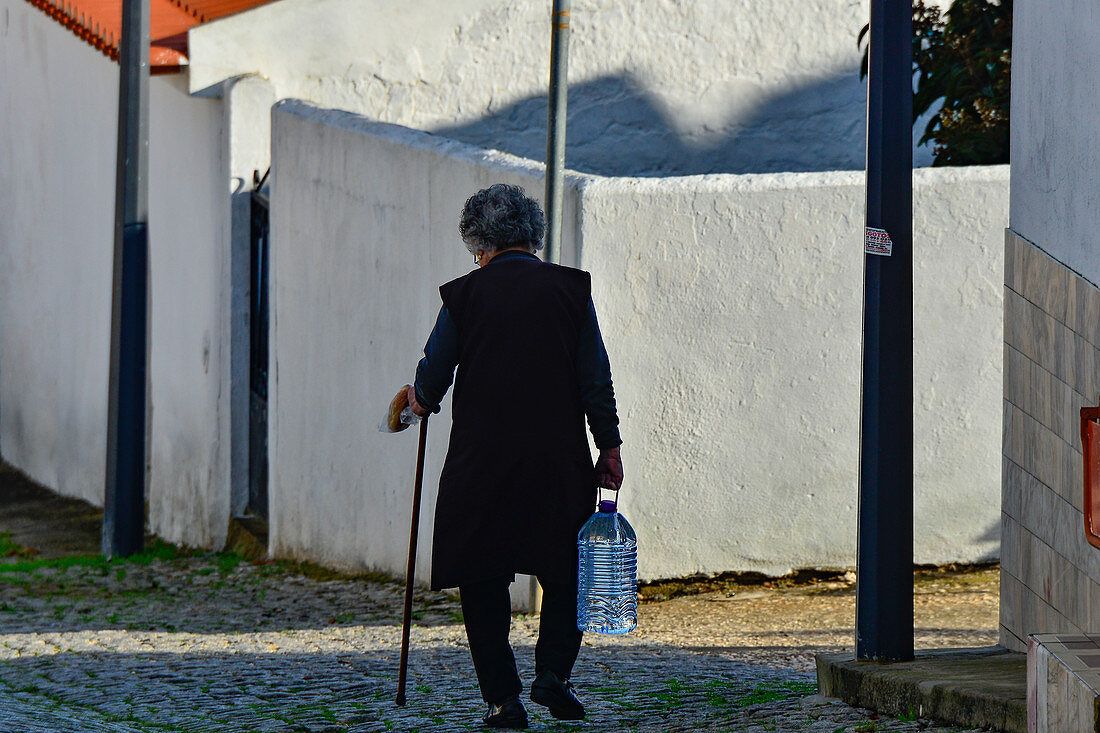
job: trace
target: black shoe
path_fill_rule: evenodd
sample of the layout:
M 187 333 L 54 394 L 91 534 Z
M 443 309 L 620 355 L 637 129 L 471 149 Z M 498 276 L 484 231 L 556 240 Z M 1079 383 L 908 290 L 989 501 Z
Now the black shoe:
M 511 728 L 524 729 L 528 727 L 528 719 L 527 712 L 516 694 L 497 704 L 490 704 L 487 712 L 482 719 L 486 726 L 490 728 Z
M 547 707 L 554 718 L 561 720 L 580 720 L 585 718 L 585 710 L 583 705 L 576 696 L 573 686 L 568 680 L 563 680 L 550 670 L 544 669 L 538 673 L 531 687 L 531 700 L 540 705 Z

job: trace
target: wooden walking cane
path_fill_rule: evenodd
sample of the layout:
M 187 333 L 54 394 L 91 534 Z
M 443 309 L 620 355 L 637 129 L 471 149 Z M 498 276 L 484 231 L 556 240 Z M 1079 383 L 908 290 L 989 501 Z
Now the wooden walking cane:
M 404 602 L 402 641 L 399 668 L 398 690 L 396 700 L 397 706 L 404 706 L 406 701 L 406 684 L 413 595 L 413 587 L 417 545 L 421 498 L 428 416 L 424 416 L 420 424 L 419 443 L 415 474 L 409 551 Z

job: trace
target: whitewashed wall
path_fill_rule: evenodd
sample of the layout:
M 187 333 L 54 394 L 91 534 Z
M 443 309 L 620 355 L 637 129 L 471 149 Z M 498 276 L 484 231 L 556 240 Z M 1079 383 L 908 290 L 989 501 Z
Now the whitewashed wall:
M 1012 118 L 1011 141 L 1012 178 L 1011 228 L 1093 282 L 1100 282 L 1100 249 L 1096 245 L 1100 216 L 1096 193 L 1100 190 L 1100 148 L 1095 143 L 1100 125 L 1100 75 L 1093 70 L 1100 47 L 1100 6 L 1085 0 L 1072 0 L 1052 6 L 1033 0 L 1021 0 L 1015 8 L 1013 52 L 1028 61 L 1028 67 L 1017 67 L 1012 80 Z
M 110 312 L 117 88 L 117 68 L 32 6 L 19 0 L 0 0 L 0 413 L 0 450 L 5 458 L 37 480 L 65 494 L 101 503 L 103 494 Z
M 582 266 L 593 273 L 596 304 L 610 352 L 622 417 L 627 481 L 621 502 L 640 535 L 640 574 L 656 578 L 725 570 L 757 570 L 778 575 L 793 568 L 855 564 L 863 260 L 860 237 L 863 219 L 862 173 L 807 173 L 648 180 L 598 179 L 587 181 L 581 191 Z M 1007 168 L 918 171 L 915 176 L 915 556 L 920 564 L 983 560 L 997 557 L 1000 435 L 1002 227 L 1007 213 Z
M 275 107 L 272 126 L 272 290 L 270 416 L 270 552 L 276 556 L 302 557 L 341 567 L 371 567 L 402 576 L 405 572 L 417 430 L 394 435 L 378 433 L 378 423 L 399 386 L 411 381 L 421 350 L 441 305 L 437 286 L 472 269 L 472 261 L 457 234 L 457 218 L 468 195 L 500 179 L 539 191 L 542 169 L 526 162 L 478 151 L 422 133 L 300 103 L 284 101 Z M 431 419 L 418 575 L 427 578 L 436 491 L 450 425 L 449 399 L 441 413 Z M 566 216 L 574 216 L 575 191 L 568 195 Z M 571 226 L 562 250 L 573 252 Z
M 149 214 L 151 311 L 150 316 L 150 442 L 149 529 L 167 540 L 202 547 L 222 548 L 227 534 L 230 510 L 230 286 L 228 230 L 229 184 L 224 161 L 224 123 L 221 100 L 190 98 L 184 78 L 166 76 L 151 87 Z
M 608 0 L 578 0 L 572 4 L 568 160 L 572 169 L 608 175 L 669 175 L 691 173 L 863 169 L 865 90 L 858 74 L 860 52 L 855 37 L 868 17 L 868 0 L 644 0 L 630 4 Z M 271 80 L 280 98 L 298 98 L 538 160 L 544 158 L 550 3 L 545 0 L 425 0 L 413 3 L 396 0 L 285 0 L 194 28 L 190 33 L 192 91 L 198 91 L 240 74 L 257 73 Z M 931 151 L 922 146 L 917 155 L 918 165 L 928 163 Z
M 580 242 L 567 259 L 591 270 L 621 406 L 627 479 L 622 505 L 641 537 L 640 575 L 649 578 L 742 569 L 777 573 L 798 567 L 854 564 L 862 273 L 862 176 L 853 172 L 649 179 L 570 178 L 566 230 Z M 375 432 L 381 409 L 412 372 L 439 305 L 435 286 L 471 268 L 456 232 L 458 211 L 467 195 L 498 179 L 520 183 L 539 196 L 540 166 L 393 126 L 293 101 L 277 105 L 273 118 L 272 542 L 272 553 L 400 573 L 404 570 L 415 434 L 383 435 Z M 971 561 L 996 557 L 1000 458 L 1001 232 L 1007 212 L 1007 168 L 917 172 L 916 185 L 917 561 Z M 446 443 L 449 399 L 432 423 L 422 536 L 430 537 L 434 495 Z M 417 573 L 426 578 L 429 548 L 423 546 Z
M 118 66 L 32 6 L 20 0 L 0 0 L 0 450 L 4 458 L 49 488 L 99 504 L 103 500 L 114 199 Z M 229 498 L 228 437 L 228 289 L 227 256 L 228 181 L 224 173 L 221 100 L 190 98 L 185 77 L 154 77 L 151 82 L 150 180 L 151 349 L 151 478 L 149 506 L 151 528 L 163 537 L 193 545 L 220 547 L 227 529 Z

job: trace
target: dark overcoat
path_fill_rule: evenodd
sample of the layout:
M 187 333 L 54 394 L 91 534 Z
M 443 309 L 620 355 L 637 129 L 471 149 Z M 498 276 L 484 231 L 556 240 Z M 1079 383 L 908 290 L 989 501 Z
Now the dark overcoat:
M 440 479 L 433 540 L 431 586 L 438 589 L 525 573 L 553 582 L 576 582 L 576 533 L 594 510 L 596 480 L 586 435 L 576 367 L 578 341 L 590 297 L 590 275 L 584 271 L 543 263 L 533 256 L 507 256 L 440 287 L 441 297 L 459 333 L 459 355 L 453 395 L 453 421 L 447 456 Z

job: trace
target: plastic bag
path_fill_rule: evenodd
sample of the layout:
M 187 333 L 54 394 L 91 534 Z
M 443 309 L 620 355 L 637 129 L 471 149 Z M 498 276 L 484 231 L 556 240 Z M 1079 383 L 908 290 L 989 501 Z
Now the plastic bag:
M 414 413 L 408 401 L 408 391 L 411 385 L 405 384 L 391 401 L 385 413 L 379 426 L 379 431 L 385 433 L 395 433 L 400 432 L 415 424 L 419 423 L 422 418 Z

